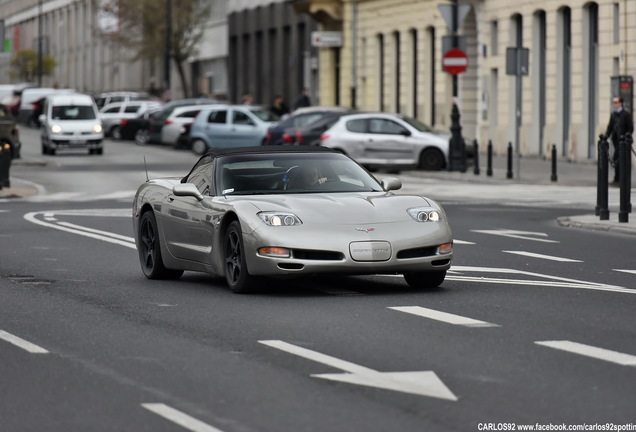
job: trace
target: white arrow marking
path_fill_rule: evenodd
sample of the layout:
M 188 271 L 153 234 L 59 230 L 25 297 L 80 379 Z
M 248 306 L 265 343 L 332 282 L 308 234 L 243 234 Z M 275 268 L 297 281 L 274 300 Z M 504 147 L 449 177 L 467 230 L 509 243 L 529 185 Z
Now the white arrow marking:
M 550 243 L 560 243 L 557 241 L 532 237 L 528 236 L 534 236 L 545 237 L 549 236 L 545 233 L 512 230 L 501 229 L 499 230 L 470 230 L 473 232 L 502 236 L 506 237 L 522 239 Z
M 314 351 L 300 347 L 278 340 L 264 340 L 258 342 L 274 348 L 345 371 L 345 374 L 316 374 L 310 375 L 313 377 L 390 390 L 455 401 L 459 400 L 444 384 L 433 371 L 395 372 L 381 372 Z
M 614 363 L 625 366 L 636 366 L 636 356 L 631 355 L 605 349 L 579 343 L 563 340 L 565 341 L 536 341 L 535 344 L 549 347 L 598 359 Z
M 553 256 L 535 253 L 522 251 L 509 251 L 505 250 L 501 252 L 520 255 L 530 257 L 556 261 L 563 262 L 582 262 L 584 261 L 572 259 Z
M 499 327 L 498 325 L 461 316 L 431 309 L 415 306 L 406 306 L 404 307 L 387 307 L 390 309 L 399 311 L 427 318 L 455 325 L 459 325 L 469 327 Z
M 162 403 L 143 403 L 142 407 L 163 417 L 168 420 L 193 432 L 222 432 L 222 431 L 199 420 Z
M 0 338 L 8 342 L 29 352 L 35 354 L 45 354 L 50 353 L 45 349 L 40 347 L 34 344 L 0 329 Z

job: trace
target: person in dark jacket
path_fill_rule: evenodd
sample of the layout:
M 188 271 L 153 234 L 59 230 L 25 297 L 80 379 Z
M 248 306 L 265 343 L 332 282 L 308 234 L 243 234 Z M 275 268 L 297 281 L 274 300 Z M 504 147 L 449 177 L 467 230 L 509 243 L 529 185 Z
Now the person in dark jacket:
M 308 94 L 308 90 L 307 88 L 303 88 L 300 93 L 295 102 L 293 107 L 294 109 L 295 110 L 299 108 L 307 107 L 311 106 L 311 102 L 310 98 Z
M 623 105 L 624 101 L 621 97 L 613 97 L 613 110 L 606 131 L 606 135 L 611 139 L 614 151 L 612 159 L 615 170 L 613 184 L 617 185 L 619 181 L 619 140 L 622 135 L 633 133 L 634 128 L 631 113 L 624 109 Z
M 269 110 L 281 118 L 290 113 L 290 111 L 288 107 L 284 101 L 283 97 L 277 94 L 274 98 L 272 105 Z

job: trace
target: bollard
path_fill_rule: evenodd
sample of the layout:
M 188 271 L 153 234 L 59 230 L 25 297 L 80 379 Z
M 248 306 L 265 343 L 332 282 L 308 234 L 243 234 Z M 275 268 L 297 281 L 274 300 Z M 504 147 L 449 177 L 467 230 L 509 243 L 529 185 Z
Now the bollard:
M 4 165 L 5 163 L 4 158 L 4 154 L 2 145 L 0 143 L 0 190 L 4 189 L 3 188 L 3 184 L 2 180 L 4 177 Z
M 630 184 L 628 184 L 628 172 L 631 159 L 628 148 L 629 142 L 626 133 L 619 137 L 619 158 L 618 162 L 619 166 L 620 203 L 619 209 L 618 220 L 619 223 L 627 223 L 629 220 Z
M 600 220 L 609 220 L 608 195 L 608 147 L 607 136 L 603 135 L 600 135 L 598 145 L 598 166 L 597 189 L 597 212 L 596 214 L 600 216 Z
M 493 150 L 492 142 L 493 141 L 489 140 L 487 148 L 487 176 L 492 176 L 493 174 L 492 164 Z
M 556 146 L 557 145 L 553 144 L 551 154 L 551 159 L 552 163 L 551 165 L 552 169 L 551 176 L 551 181 L 555 183 L 558 179 L 557 172 L 557 153 Z
M 634 152 L 633 147 L 633 138 L 631 134 L 626 134 L 627 138 L 626 149 L 627 160 L 626 165 L 627 165 L 626 174 L 627 179 L 626 184 L 628 188 L 627 197 L 628 195 L 628 212 L 630 213 L 632 212 L 631 195 L 632 174 L 632 170 L 631 157 L 630 150 L 632 153 Z
M 12 161 L 12 157 L 11 146 L 9 143 L 5 143 L 2 147 L 3 152 L 3 156 L 1 164 L 0 173 L 0 184 L 3 187 L 10 188 L 10 181 L 9 174 L 10 168 Z
M 512 144 L 510 141 L 508 147 L 507 163 L 508 167 L 507 168 L 507 173 L 506 178 L 508 179 L 512 179 L 513 177 L 512 165 L 513 153 Z
M 479 159 L 479 147 L 477 139 L 476 138 L 473 142 L 473 154 L 474 172 L 475 176 L 480 174 Z

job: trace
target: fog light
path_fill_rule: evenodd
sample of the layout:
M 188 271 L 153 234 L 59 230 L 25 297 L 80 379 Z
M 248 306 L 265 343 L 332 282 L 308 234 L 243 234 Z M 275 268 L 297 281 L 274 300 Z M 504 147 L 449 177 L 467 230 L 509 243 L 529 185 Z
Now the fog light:
M 452 252 L 452 242 L 450 243 L 446 243 L 439 246 L 438 251 L 439 254 L 447 254 Z
M 262 247 L 258 249 L 258 254 L 265 256 L 289 258 L 291 254 L 289 249 L 280 247 Z

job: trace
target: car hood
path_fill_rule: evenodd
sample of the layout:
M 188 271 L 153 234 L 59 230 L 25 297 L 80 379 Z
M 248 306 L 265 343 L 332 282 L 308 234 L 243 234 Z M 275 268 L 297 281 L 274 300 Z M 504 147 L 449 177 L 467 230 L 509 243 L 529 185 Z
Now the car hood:
M 323 194 L 297 194 L 262 197 L 237 197 L 232 199 L 243 201 L 247 200 L 260 211 L 281 211 L 295 213 L 304 223 L 321 224 L 337 224 L 382 223 L 406 220 L 412 220 L 406 209 L 416 207 L 438 207 L 437 205 L 423 197 L 414 195 L 396 195 L 392 193 L 374 192 L 372 193 L 348 193 L 327 195 Z
M 94 125 L 100 123 L 100 119 L 93 119 L 91 120 L 63 120 L 59 121 L 53 120 L 51 121 L 51 125 L 56 124 L 61 127 L 63 132 L 91 132 Z

